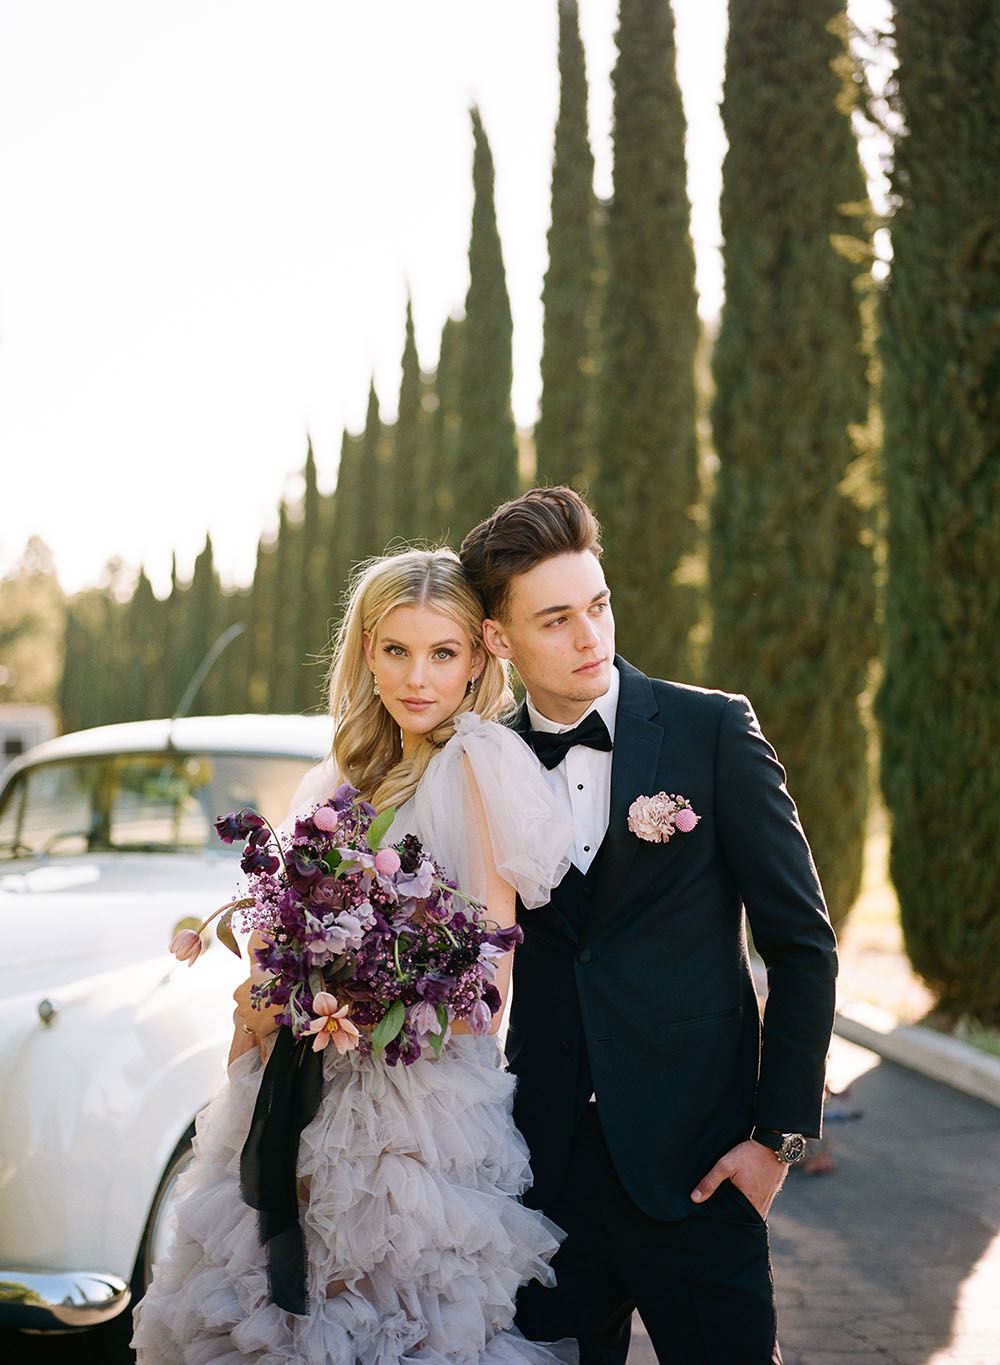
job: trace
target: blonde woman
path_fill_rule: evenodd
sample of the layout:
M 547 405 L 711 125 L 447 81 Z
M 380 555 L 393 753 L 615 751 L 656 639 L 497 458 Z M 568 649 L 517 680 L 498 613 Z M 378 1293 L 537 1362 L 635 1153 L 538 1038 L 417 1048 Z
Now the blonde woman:
M 263 1062 L 274 1026 L 240 988 L 234 1056 L 224 1081 L 199 1123 L 196 1154 L 178 1210 L 178 1234 L 137 1313 L 136 1347 L 141 1365 L 163 1362 L 334 1365 L 548 1364 L 576 1360 L 576 1345 L 529 1343 L 511 1327 L 518 1285 L 534 1278 L 550 1284 L 559 1230 L 516 1198 L 530 1181 L 525 1145 L 511 1122 L 512 1086 L 494 1037 L 454 1036 L 438 1056 L 395 1067 L 326 1048 L 318 1108 L 299 1136 L 295 1179 L 308 1311 L 299 1315 L 275 1306 L 268 1285 L 268 1255 L 282 1247 L 261 1247 L 257 1215 L 240 1197 L 240 1160 L 251 1124 L 259 1114 Z M 307 813 L 346 779 L 379 810 L 395 807 L 392 842 L 415 833 L 461 889 L 485 901 L 491 918 L 506 927 L 514 923 L 516 894 L 528 906 L 541 905 L 567 868 L 571 830 L 559 817 L 530 750 L 495 718 L 511 701 L 505 665 L 482 646 L 482 606 L 451 550 L 407 551 L 369 563 L 356 581 L 335 646 L 329 694 L 337 731 L 331 756 L 304 780 L 290 814 Z M 272 1082 L 269 1116 L 279 1126 L 298 1101 L 294 1076 Z M 263 1156 L 257 1174 L 266 1185 L 282 1163 Z M 511 977 L 509 960 L 501 963 L 496 984 L 505 999 Z

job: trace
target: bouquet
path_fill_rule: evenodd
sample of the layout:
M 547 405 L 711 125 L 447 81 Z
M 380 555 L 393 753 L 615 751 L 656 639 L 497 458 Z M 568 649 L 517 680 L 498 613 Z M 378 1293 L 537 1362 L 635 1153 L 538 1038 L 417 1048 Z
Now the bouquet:
M 332 1042 L 341 1053 L 351 1050 L 410 1065 L 429 1049 L 436 1057 L 458 1019 L 475 1035 L 486 1034 L 502 1001 L 494 983 L 495 962 L 524 938 L 519 926 L 502 929 L 485 918 L 485 906 L 460 892 L 412 834 L 393 846 L 381 846 L 395 815 L 391 808 L 378 815 L 350 784 L 342 784 L 330 799 L 299 820 L 283 844 L 263 817 L 248 807 L 215 821 L 222 842 L 245 841 L 241 864 L 248 878 L 248 894 L 217 910 L 219 938 L 239 955 L 231 924 L 233 914 L 241 911 L 243 928 L 257 929 L 266 942 L 254 955 L 266 975 L 251 988 L 251 999 L 259 1006 L 278 1006 L 278 1024 L 287 1026 L 296 1040 L 312 1035 L 317 1052 Z M 201 948 L 200 930 L 178 933 L 170 948 L 182 960 L 193 962 Z

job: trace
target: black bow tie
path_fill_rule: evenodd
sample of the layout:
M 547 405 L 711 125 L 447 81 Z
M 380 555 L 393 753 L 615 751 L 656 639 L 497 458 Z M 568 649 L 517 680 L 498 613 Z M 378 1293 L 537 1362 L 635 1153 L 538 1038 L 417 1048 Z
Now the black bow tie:
M 566 731 L 555 733 L 533 730 L 529 731 L 526 738 L 545 768 L 551 770 L 561 762 L 570 748 L 582 745 L 598 750 L 609 751 L 613 749 L 612 741 L 604 721 L 595 710 L 589 714 L 579 725 Z

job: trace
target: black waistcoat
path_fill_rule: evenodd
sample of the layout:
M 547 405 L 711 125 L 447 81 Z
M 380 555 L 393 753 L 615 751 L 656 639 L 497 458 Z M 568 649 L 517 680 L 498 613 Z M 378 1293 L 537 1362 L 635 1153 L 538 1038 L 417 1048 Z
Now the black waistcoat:
M 604 845 L 602 843 L 586 874 L 572 863 L 559 885 L 553 889 L 550 898 L 550 905 L 560 912 L 569 923 L 578 937 L 582 938 L 584 926 L 590 910 Z M 577 1115 L 583 1112 L 593 1092 L 593 1084 L 585 1039 L 581 1031 L 578 1046 L 578 1072 L 575 1090 Z

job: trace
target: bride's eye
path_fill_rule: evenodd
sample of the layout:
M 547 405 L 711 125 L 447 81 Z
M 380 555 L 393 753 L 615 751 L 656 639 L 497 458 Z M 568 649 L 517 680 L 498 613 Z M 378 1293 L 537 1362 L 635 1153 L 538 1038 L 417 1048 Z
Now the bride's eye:
M 402 646 L 395 644 L 386 644 L 383 648 L 384 653 L 394 657 L 401 657 L 406 653 Z
M 447 648 L 442 648 L 434 652 L 435 653 L 434 657 L 439 660 L 447 660 L 455 657 L 455 651 Z

